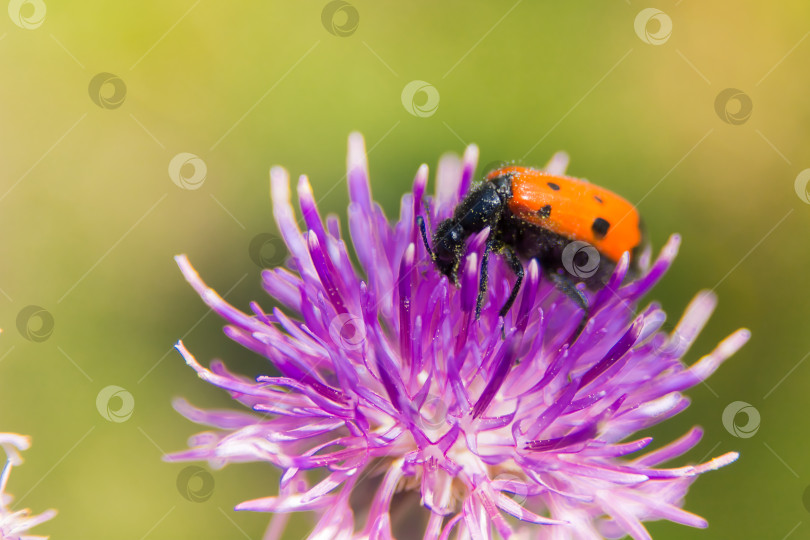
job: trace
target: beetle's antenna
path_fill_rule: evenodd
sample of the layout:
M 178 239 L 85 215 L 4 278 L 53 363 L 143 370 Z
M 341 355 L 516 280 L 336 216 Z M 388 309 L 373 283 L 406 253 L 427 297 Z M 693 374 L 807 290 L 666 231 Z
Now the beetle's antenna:
M 420 215 L 416 217 L 417 223 L 419 227 L 426 251 L 430 256 L 432 260 L 435 260 L 435 256 L 430 246 L 426 230 L 425 219 Z
M 426 217 L 428 229 L 433 230 L 432 224 L 431 221 L 431 209 L 427 201 L 423 201 L 423 205 L 424 215 Z

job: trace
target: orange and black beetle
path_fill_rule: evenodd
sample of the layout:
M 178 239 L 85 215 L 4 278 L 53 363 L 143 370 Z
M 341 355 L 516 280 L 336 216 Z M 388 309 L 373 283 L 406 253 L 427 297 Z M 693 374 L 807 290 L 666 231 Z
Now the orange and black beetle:
M 469 236 L 490 226 L 490 231 L 482 261 L 476 314 L 479 318 L 487 281 L 487 266 L 489 253 L 501 253 L 518 278 L 500 313 L 504 317 L 515 300 L 524 275 L 522 259 L 536 259 L 549 279 L 584 311 L 584 317 L 574 337 L 580 333 L 589 315 L 588 299 L 575 284 L 583 281 L 588 288 L 596 290 L 604 286 L 623 253 L 630 252 L 630 277 L 638 274 L 638 258 L 645 241 L 640 217 L 634 206 L 613 192 L 583 180 L 525 167 L 507 166 L 490 172 L 484 181 L 473 188 L 457 206 L 452 217 L 441 222 L 433 235 L 433 249 L 429 244 L 424 221 L 420 215 L 417 219 L 427 251 L 440 271 L 455 282 L 460 261 L 464 254 L 466 241 Z M 586 243 L 599 255 L 598 265 L 588 276 L 576 275 L 564 267 L 566 247 L 575 242 Z M 572 259 L 572 264 L 579 266 L 588 262 Z M 590 256 L 582 252 L 575 255 Z

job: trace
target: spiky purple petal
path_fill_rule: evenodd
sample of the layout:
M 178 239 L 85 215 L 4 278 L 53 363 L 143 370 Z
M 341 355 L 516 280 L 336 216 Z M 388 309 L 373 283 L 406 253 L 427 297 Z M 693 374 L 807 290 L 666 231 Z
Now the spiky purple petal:
M 472 236 L 460 265 L 458 288 L 436 270 L 422 242 L 416 219 L 421 214 L 433 225 L 449 216 L 472 183 L 479 149 L 471 145 L 462 157 L 444 156 L 439 164 L 434 198 L 426 195 L 427 165 L 418 168 L 411 192 L 403 197 L 398 221 L 390 223 L 372 197 L 364 141 L 358 133 L 350 136 L 347 163 L 349 196 L 348 228 L 360 269 L 354 267 L 337 219 L 329 216 L 324 227 L 308 178 L 300 177 L 297 190 L 302 220 L 295 220 L 287 171 L 275 166 L 270 173 L 274 217 L 291 256 L 285 267 L 262 271 L 262 286 L 282 307 L 267 311 L 254 301 L 247 313 L 230 306 L 201 280 L 184 255 L 176 258 L 183 274 L 207 305 L 227 321 L 226 335 L 269 360 L 278 372 L 253 381 L 228 372 L 218 361 L 206 370 L 180 342 L 176 348 L 201 378 L 229 392 L 234 399 L 256 412 L 203 411 L 179 399 L 174 406 L 191 420 L 215 428 L 190 439 L 190 450 L 169 457 L 173 460 L 208 459 L 214 467 L 237 461 L 267 461 L 283 469 L 278 495 L 241 503 L 236 509 L 283 513 L 312 510 L 320 516 L 310 538 L 395 538 L 392 508 L 397 493 L 417 489 L 426 524 L 424 538 L 490 538 L 493 530 L 503 537 L 591 539 L 627 535 L 639 539 L 650 537 L 642 522 L 660 518 L 701 528 L 707 522 L 681 509 L 687 489 L 696 476 L 736 460 L 733 451 L 703 464 L 666 468 L 657 467 L 694 447 L 703 432 L 698 427 L 668 445 L 632 459 L 650 444 L 651 438 L 632 439 L 633 434 L 680 412 L 690 401 L 680 393 L 708 377 L 750 337 L 747 330 L 736 331 L 709 354 L 688 368 L 682 361 L 717 302 L 712 292 L 699 293 L 671 335 L 660 331 L 666 316 L 656 303 L 639 310 L 639 302 L 671 266 L 681 240 L 674 235 L 651 265 L 649 250 L 641 256 L 642 276 L 626 284 L 629 256 L 622 256 L 606 286 L 590 296 L 591 316 L 575 343 L 568 342 L 582 315 L 578 307 L 543 277 L 537 261 L 527 262 L 524 287 L 505 319 L 497 314 L 515 279 L 498 256 L 490 260 L 489 288 L 479 320 L 475 319 L 479 269 L 488 230 Z M 547 170 L 563 175 L 569 158 L 560 152 L 547 164 Z M 280 538 L 285 521 L 274 518 L 266 538 Z M 304 472 L 313 468 L 327 472 L 311 487 Z

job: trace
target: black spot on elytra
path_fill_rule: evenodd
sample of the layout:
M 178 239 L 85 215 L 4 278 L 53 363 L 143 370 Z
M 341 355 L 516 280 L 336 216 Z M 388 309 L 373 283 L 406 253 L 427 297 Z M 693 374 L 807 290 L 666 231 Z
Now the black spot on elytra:
M 556 191 L 560 190 L 560 186 L 558 184 L 551 182 L 547 182 L 547 184 L 552 190 Z
M 541 208 L 537 211 L 537 214 L 542 218 L 546 218 L 550 217 L 551 212 L 552 208 L 551 205 L 547 204 Z
M 604 237 L 607 233 L 610 227 L 610 223 L 606 220 L 598 216 L 594 221 L 591 228 L 596 238 L 600 239 Z
M 594 197 L 597 202 L 601 204 L 603 204 L 603 200 L 598 196 L 595 195 Z

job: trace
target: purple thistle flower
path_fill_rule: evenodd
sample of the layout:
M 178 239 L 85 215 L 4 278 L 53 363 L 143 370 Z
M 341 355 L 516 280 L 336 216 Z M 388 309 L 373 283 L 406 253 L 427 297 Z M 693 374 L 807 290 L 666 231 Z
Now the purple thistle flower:
M 0 445 L 6 453 L 6 462 L 0 477 L 0 540 L 28 540 L 45 539 L 49 537 L 28 535 L 23 533 L 40 524 L 53 518 L 58 513 L 54 510 L 48 510 L 38 515 L 32 515 L 29 509 L 13 511 L 9 508 L 13 497 L 5 491 L 12 467 L 22 463 L 21 451 L 30 448 L 30 438 L 16 433 L 0 433 Z
M 226 319 L 225 335 L 271 361 L 281 375 L 260 377 L 255 381 L 230 373 L 220 361 L 204 369 L 180 341 L 176 347 L 201 378 L 223 389 L 253 412 L 205 411 L 177 399 L 174 407 L 190 420 L 216 428 L 192 437 L 189 450 L 172 455 L 171 460 L 208 460 L 213 467 L 241 461 L 267 461 L 283 469 L 278 495 L 240 503 L 235 509 L 276 513 L 265 538 L 279 538 L 289 511 L 315 511 L 320 517 L 310 539 L 394 538 L 398 530 L 423 538 L 491 538 L 493 528 L 503 537 L 559 539 L 617 537 L 650 538 L 641 522 L 662 519 L 702 528 L 707 521 L 681 508 L 687 489 L 698 474 L 732 463 L 739 455 L 730 452 L 703 464 L 668 468 L 657 467 L 693 449 L 703 434 L 698 427 L 668 445 L 633 458 L 653 440 L 632 435 L 681 412 L 690 402 L 681 392 L 703 381 L 746 342 L 750 332 L 740 329 L 689 368 L 681 361 L 717 303 L 711 291 L 698 294 L 671 335 L 660 331 L 666 316 L 655 302 L 635 314 L 638 302 L 664 274 L 676 255 L 680 238 L 673 236 L 652 265 L 648 251 L 641 259 L 642 276 L 624 285 L 629 255 L 622 257 L 606 287 L 590 296 L 592 314 L 578 340 L 567 343 L 582 314 L 571 300 L 542 278 L 536 260 L 527 263 L 525 283 L 513 308 L 503 320 L 497 315 L 515 277 L 498 256 L 491 262 L 488 291 L 479 321 L 474 318 L 479 266 L 488 230 L 472 237 L 459 270 L 458 288 L 436 270 L 422 243 L 414 218 L 425 211 L 433 224 L 450 216 L 471 183 L 478 155 L 476 146 L 467 147 L 463 160 L 447 155 L 439 162 L 435 197 L 425 196 L 428 166 L 419 167 L 412 191 L 402 198 L 399 220 L 392 224 L 372 200 L 363 138 L 353 133 L 348 152 L 349 231 L 361 271 L 353 265 L 336 216 L 321 220 L 307 177 L 298 180 L 298 198 L 306 232 L 300 230 L 291 204 L 288 172 L 275 166 L 270 172 L 274 216 L 291 255 L 287 267 L 264 270 L 261 279 L 266 292 L 284 307 L 266 312 L 254 301 L 247 314 L 228 304 L 202 281 L 185 256 L 175 258 L 187 280 L 213 310 Z M 546 166 L 553 173 L 563 174 L 568 158 L 560 152 Z M 320 480 L 311 485 L 307 470 L 321 470 Z M 408 505 L 407 493 L 419 494 L 419 504 Z M 407 523 L 396 524 L 396 513 L 406 512 Z

